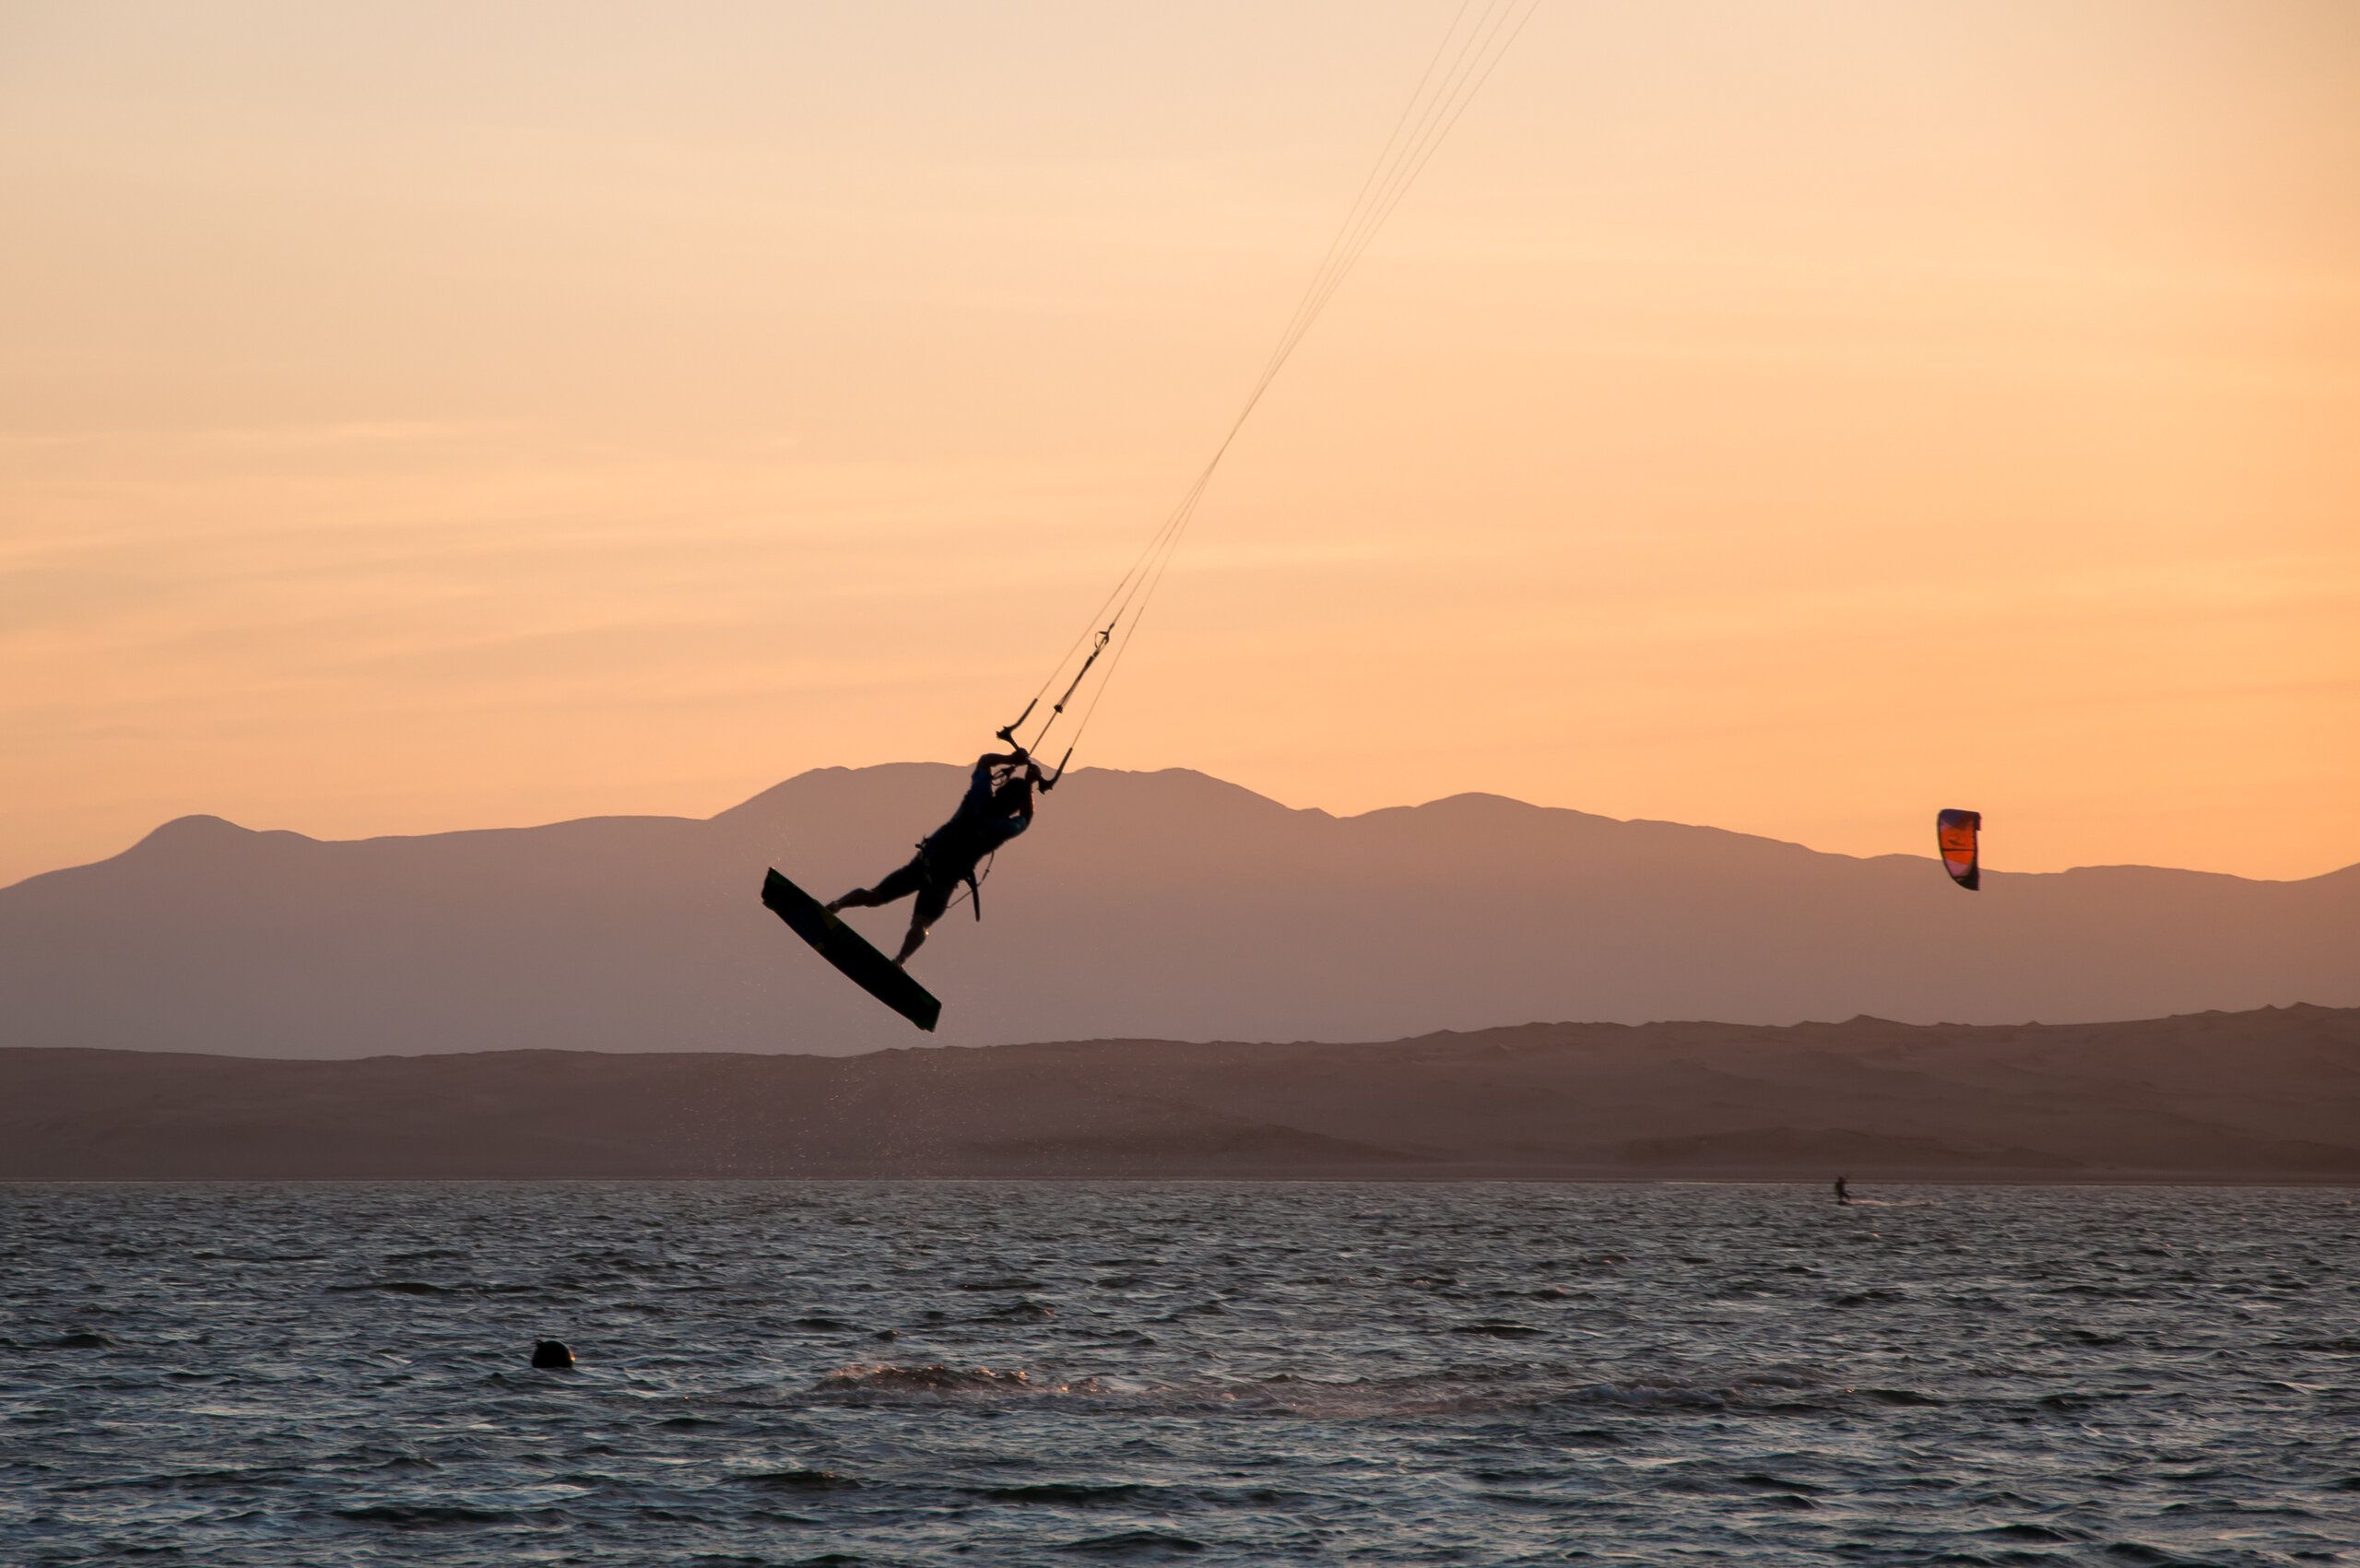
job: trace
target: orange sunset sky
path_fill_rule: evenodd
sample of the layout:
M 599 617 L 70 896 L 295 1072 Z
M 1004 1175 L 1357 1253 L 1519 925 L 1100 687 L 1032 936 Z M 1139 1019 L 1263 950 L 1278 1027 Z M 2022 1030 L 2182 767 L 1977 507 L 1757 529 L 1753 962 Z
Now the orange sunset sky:
M 1015 710 L 1221 435 L 1456 2 L 133 6 L 10 3 L 0 21 L 0 881 L 115 853 L 162 819 L 195 810 L 328 837 L 514 824 L 602 812 L 710 813 L 808 766 L 972 757 Z M 2360 6 L 2341 1 L 1732 4 L 1548 1 L 1261 407 L 1225 465 L 1078 764 L 1198 767 L 1293 804 L 1349 811 L 1480 788 L 1609 814 L 1705 822 L 1851 853 L 1930 852 L 1937 807 L 1979 807 L 1999 869 L 2141 861 L 2285 878 L 2360 861 Z

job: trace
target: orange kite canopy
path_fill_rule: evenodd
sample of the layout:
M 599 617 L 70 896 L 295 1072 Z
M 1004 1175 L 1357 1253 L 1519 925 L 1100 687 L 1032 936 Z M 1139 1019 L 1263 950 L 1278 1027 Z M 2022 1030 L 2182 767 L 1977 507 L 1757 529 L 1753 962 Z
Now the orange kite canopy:
M 1946 808 L 1939 812 L 1937 822 L 1938 843 L 1944 868 L 1958 885 L 1971 891 L 1979 888 L 1979 836 L 1982 816 L 1976 811 Z

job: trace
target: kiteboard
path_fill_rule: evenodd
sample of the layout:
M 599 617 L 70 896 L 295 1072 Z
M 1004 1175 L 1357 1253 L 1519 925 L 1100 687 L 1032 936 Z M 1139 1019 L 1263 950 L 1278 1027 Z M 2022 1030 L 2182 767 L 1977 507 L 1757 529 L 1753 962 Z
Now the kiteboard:
M 762 890 L 762 902 L 822 957 L 853 982 L 925 1032 L 934 1031 L 941 1004 L 901 967 L 884 956 L 855 930 L 773 868 L 768 871 Z

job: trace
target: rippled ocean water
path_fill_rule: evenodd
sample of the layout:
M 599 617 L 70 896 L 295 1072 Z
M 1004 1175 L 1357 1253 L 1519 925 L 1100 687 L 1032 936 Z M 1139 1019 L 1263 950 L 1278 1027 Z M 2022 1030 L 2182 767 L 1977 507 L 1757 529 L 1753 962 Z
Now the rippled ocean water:
M 2348 1189 L 1902 1188 L 1888 1206 L 1837 1208 L 1822 1189 L 1764 1185 L 882 1184 L 0 1185 L 0 1562 L 269 1564 L 1252 1562 L 2270 1563 L 2360 1562 L 2360 1211 Z M 571 1341 L 576 1371 L 528 1370 L 537 1336 Z

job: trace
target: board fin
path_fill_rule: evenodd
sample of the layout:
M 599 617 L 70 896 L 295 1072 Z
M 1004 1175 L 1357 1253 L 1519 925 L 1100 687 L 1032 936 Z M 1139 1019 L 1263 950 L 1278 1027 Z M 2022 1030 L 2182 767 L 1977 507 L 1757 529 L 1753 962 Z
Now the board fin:
M 849 979 L 923 1031 L 933 1032 L 939 1016 L 940 1003 L 910 975 L 817 901 L 773 868 L 768 871 L 762 890 L 762 902 L 815 950 Z

